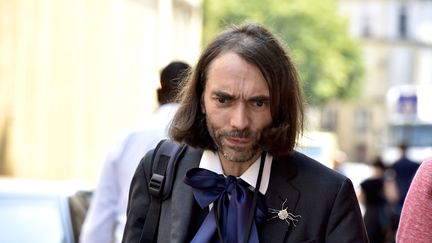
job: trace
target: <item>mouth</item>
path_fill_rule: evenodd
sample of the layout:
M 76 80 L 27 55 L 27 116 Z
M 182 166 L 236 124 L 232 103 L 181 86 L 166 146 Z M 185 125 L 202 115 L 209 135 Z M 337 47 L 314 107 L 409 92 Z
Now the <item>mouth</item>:
M 248 147 L 252 142 L 252 140 L 249 136 L 249 138 L 231 137 L 225 137 L 226 142 L 227 140 L 228 145 L 235 147 Z

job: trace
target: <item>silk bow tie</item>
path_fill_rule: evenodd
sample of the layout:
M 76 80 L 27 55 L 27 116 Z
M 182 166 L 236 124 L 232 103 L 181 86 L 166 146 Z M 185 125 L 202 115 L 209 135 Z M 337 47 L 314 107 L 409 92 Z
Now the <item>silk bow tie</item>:
M 213 203 L 213 207 L 205 219 L 195 236 L 191 242 L 198 243 L 210 242 L 214 239 L 216 231 L 220 230 L 219 235 L 224 238 L 217 242 L 236 243 L 244 242 L 245 234 L 248 230 L 250 215 L 253 211 L 252 206 L 252 192 L 248 189 L 249 185 L 241 179 L 232 176 L 224 177 L 224 176 L 202 168 L 193 168 L 187 172 L 184 182 L 193 188 L 193 194 L 200 207 L 204 209 Z M 250 230 L 249 243 L 255 243 L 259 242 L 258 233 L 256 223 L 264 222 L 265 216 L 265 208 L 262 201 L 258 200 L 255 213 L 255 219 Z

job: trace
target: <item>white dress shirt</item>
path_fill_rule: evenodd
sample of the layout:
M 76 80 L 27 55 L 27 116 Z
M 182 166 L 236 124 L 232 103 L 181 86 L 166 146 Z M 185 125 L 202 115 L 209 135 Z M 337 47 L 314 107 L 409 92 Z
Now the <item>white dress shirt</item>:
M 217 174 L 221 174 L 225 176 L 222 167 L 218 154 L 209 150 L 205 150 L 201 159 L 199 167 L 202 168 L 207 169 L 216 173 Z M 253 189 L 255 186 L 257 181 L 259 170 L 261 157 L 259 157 L 239 178 L 248 183 Z M 259 189 L 260 193 L 264 195 L 266 192 L 268 187 L 270 176 L 271 168 L 273 157 L 267 153 L 264 164 L 263 172 L 261 182 L 260 188 Z
M 160 140 L 167 137 L 167 128 L 173 117 L 178 107 L 178 104 L 166 104 L 159 107 L 154 116 L 149 120 L 144 122 L 138 127 L 128 132 L 115 142 L 110 148 L 103 167 L 98 186 L 94 192 L 90 207 L 83 225 L 80 237 L 80 243 L 102 243 L 121 242 L 126 220 L 126 213 L 129 189 L 131 180 L 138 164 L 147 151 L 154 148 Z

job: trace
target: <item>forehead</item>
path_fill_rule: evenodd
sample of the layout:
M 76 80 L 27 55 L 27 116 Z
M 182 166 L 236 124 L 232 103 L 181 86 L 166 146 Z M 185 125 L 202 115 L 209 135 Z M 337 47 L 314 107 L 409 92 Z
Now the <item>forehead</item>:
M 213 60 L 209 67 L 207 75 L 206 88 L 210 90 L 216 89 L 227 92 L 234 95 L 248 96 L 257 95 L 269 95 L 269 89 L 266 80 L 257 66 L 248 62 L 237 54 L 233 52 L 227 52 L 221 54 Z

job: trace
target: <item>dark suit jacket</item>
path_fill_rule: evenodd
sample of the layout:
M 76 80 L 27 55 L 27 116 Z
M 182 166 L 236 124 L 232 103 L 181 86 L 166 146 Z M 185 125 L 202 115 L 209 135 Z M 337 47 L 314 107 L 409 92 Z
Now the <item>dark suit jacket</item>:
M 405 200 L 408 190 L 416 172 L 420 165 L 420 164 L 415 162 L 411 160 L 405 156 L 403 156 L 392 165 L 392 168 L 396 174 L 396 177 L 395 177 L 397 188 L 399 192 L 399 203 L 400 209 L 399 207 L 398 214 L 399 214 Z
M 331 243 L 368 242 L 360 209 L 351 181 L 345 177 L 304 155 L 295 151 L 292 155 L 285 157 L 278 157 L 273 159 L 269 186 L 265 196 L 266 207 L 281 210 L 284 202 L 290 213 L 301 216 L 295 226 L 277 218 L 267 220 L 261 227 L 260 242 L 273 242 L 277 243 L 288 242 L 327 242 Z M 199 165 L 202 151 L 188 147 L 184 156 L 178 166 L 171 197 L 163 202 L 161 212 L 158 233 L 158 242 L 188 242 L 193 234 L 194 212 L 195 204 L 191 188 L 183 182 L 184 175 L 190 169 Z M 127 221 L 123 238 L 123 242 L 139 242 L 149 203 L 148 182 L 151 175 L 151 160 L 152 150 L 141 161 L 131 182 L 127 216 Z M 269 218 L 276 215 L 269 213 Z

